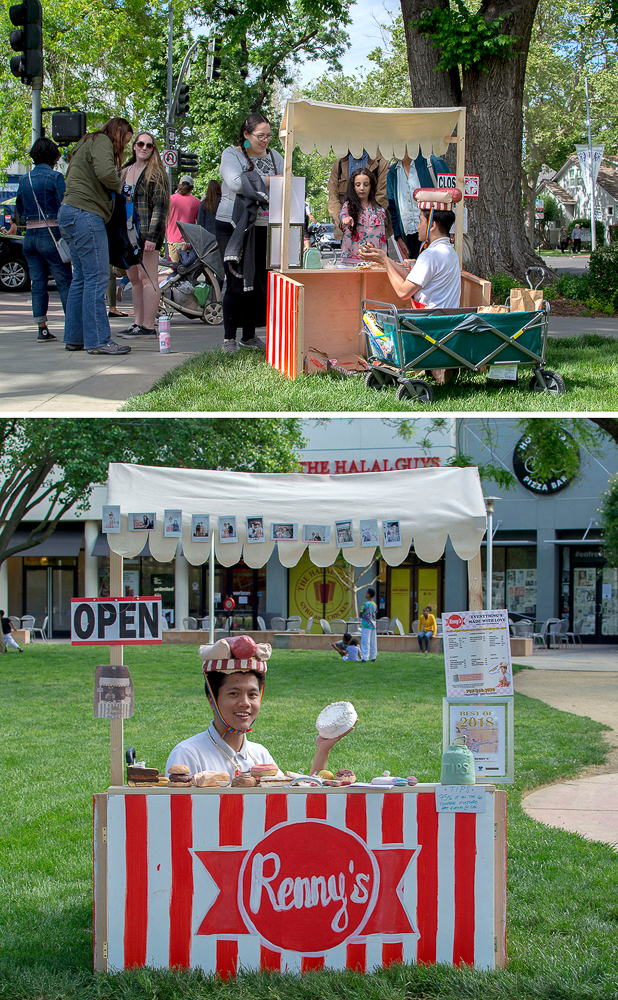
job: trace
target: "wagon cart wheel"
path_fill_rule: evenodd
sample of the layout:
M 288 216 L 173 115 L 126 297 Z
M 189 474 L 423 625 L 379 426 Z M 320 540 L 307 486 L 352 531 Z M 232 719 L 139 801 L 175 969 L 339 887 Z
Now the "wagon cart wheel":
M 529 386 L 530 391 L 540 393 L 545 392 L 549 392 L 554 394 L 558 394 L 566 391 L 566 386 L 562 377 L 558 374 L 550 370 L 540 369 L 536 372 L 542 379 L 544 384 L 544 388 L 542 388 L 536 376 L 531 379 Z
M 384 388 L 389 386 L 391 382 L 391 378 L 390 374 L 382 373 L 378 373 L 374 368 L 365 375 L 364 382 L 366 387 L 380 391 Z
M 207 324 L 212 325 L 218 325 L 223 321 L 222 304 L 215 301 L 207 302 L 202 313 L 202 321 Z
M 396 393 L 397 400 L 405 400 L 410 399 L 420 403 L 428 404 L 434 402 L 434 394 L 431 385 L 423 380 L 417 379 L 408 379 L 400 384 Z

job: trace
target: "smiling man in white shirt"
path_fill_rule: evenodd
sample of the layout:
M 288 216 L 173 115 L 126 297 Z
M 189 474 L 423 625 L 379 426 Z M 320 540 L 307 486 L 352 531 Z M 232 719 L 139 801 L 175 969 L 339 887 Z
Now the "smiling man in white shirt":
M 412 298 L 424 308 L 455 308 L 459 306 L 461 289 L 461 271 L 458 257 L 448 235 L 455 220 L 455 214 L 449 210 L 435 210 L 431 224 L 428 231 L 430 209 L 420 208 L 419 237 L 421 243 L 428 239 L 429 244 L 414 263 L 411 269 L 390 259 L 384 250 L 359 248 L 359 255 L 364 259 L 378 262 L 384 266 L 393 289 L 401 299 Z

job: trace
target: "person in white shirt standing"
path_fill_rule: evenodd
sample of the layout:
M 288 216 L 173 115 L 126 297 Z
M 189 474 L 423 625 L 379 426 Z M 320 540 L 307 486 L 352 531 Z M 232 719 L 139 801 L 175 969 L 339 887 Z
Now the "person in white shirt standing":
M 461 286 L 461 270 L 457 254 L 450 241 L 449 234 L 455 220 L 455 213 L 449 210 L 435 210 L 429 226 L 431 208 L 421 207 L 419 222 L 419 238 L 421 243 L 428 241 L 427 248 L 421 252 L 411 269 L 407 264 L 400 264 L 390 259 L 384 251 L 377 249 L 359 249 L 359 255 L 364 259 L 378 262 L 384 266 L 391 284 L 398 296 L 403 299 L 411 298 L 419 308 L 457 308 L 460 302 Z

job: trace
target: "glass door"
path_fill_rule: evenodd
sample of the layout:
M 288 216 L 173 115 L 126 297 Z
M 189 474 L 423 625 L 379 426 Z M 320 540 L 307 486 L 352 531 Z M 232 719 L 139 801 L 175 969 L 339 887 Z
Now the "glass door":
M 581 636 L 583 641 L 594 643 L 615 643 L 618 639 L 618 569 L 600 566 L 601 565 L 578 565 L 572 568 L 572 612 L 571 621 L 574 630 L 581 621 Z
M 65 637 L 70 636 L 71 628 L 71 609 L 70 600 L 75 596 L 75 568 L 71 566 L 57 566 L 50 567 L 52 588 L 52 635 L 56 637 Z

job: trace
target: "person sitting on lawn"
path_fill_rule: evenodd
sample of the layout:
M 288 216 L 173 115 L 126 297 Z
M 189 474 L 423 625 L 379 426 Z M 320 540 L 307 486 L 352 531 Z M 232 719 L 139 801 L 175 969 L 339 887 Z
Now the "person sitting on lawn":
M 343 635 L 341 639 L 336 642 L 331 644 L 333 649 L 335 649 L 343 658 L 346 654 L 352 637 L 350 633 L 346 631 Z
M 256 644 L 250 636 L 235 636 L 211 645 L 200 646 L 199 653 L 203 661 L 202 670 L 205 680 L 205 692 L 214 718 L 208 729 L 179 743 L 169 755 L 166 767 L 166 775 L 172 765 L 187 765 L 193 774 L 204 770 L 227 771 L 232 778 L 258 764 L 269 764 L 277 766 L 266 747 L 247 739 L 260 710 L 268 659 L 271 654 L 271 646 L 265 643 Z M 316 753 L 309 773 L 316 773 L 326 768 L 330 751 L 345 734 L 335 738 L 316 737 Z M 251 669 L 241 665 L 251 661 Z
M 352 636 L 346 653 L 342 658 L 344 660 L 361 660 L 360 639 L 358 636 Z
M 461 271 L 458 257 L 448 235 L 455 221 L 455 214 L 449 210 L 434 210 L 430 226 L 429 224 L 431 209 L 421 207 L 418 233 L 421 243 L 428 241 L 428 245 L 421 253 L 411 268 L 406 264 L 400 264 L 390 259 L 385 251 L 378 249 L 358 249 L 359 256 L 366 260 L 377 262 L 384 266 L 391 284 L 398 296 L 403 299 L 412 298 L 412 304 L 420 308 L 455 308 L 459 306 L 461 291 Z

